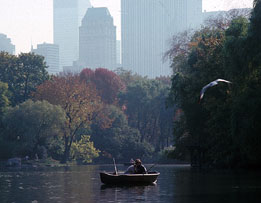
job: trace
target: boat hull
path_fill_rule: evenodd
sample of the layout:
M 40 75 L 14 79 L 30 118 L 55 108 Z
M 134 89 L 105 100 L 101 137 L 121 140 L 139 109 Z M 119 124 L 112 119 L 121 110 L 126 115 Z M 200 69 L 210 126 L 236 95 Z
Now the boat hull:
M 132 184 L 136 185 L 151 184 L 155 183 L 160 173 L 155 172 L 151 172 L 147 174 L 120 174 L 116 175 L 112 173 L 102 172 L 101 171 L 100 176 L 101 182 L 105 184 Z

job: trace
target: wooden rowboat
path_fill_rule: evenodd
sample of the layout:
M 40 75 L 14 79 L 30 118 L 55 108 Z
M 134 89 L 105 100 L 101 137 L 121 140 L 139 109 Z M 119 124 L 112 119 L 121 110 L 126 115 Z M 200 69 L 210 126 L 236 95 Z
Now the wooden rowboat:
M 107 184 L 116 184 L 129 185 L 127 184 L 135 185 L 139 185 L 152 184 L 156 182 L 158 177 L 161 174 L 157 172 L 150 172 L 147 174 L 120 174 L 120 172 L 117 176 L 115 173 L 101 172 L 100 173 L 100 178 L 102 183 Z

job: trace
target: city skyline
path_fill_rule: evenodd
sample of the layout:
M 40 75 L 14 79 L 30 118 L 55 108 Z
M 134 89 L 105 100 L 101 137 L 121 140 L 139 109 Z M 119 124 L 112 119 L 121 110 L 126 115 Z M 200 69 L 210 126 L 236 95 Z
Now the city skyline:
M 15 44 L 14 46 L 11 42 L 11 41 L 10 37 L 9 39 L 7 35 L 0 33 L 0 51 L 4 51 L 10 53 L 10 54 L 14 54 L 15 52 Z
M 202 21 L 202 0 L 166 0 L 158 2 L 149 0 L 122 0 L 121 11 L 122 9 L 122 28 L 121 32 L 122 36 L 122 67 L 133 72 L 143 76 L 147 76 L 150 78 L 154 78 L 161 75 L 163 76 L 170 75 L 169 61 L 163 62 L 162 59 L 163 55 L 168 49 L 167 41 L 175 34 L 191 28 L 199 28 Z
M 19 54 L 21 52 L 29 52 L 31 45 L 35 46 L 44 42 L 49 43 L 53 43 L 53 21 L 52 23 L 53 15 L 53 0 L 24 0 L 26 1 L 16 0 L 8 1 L 0 0 L 1 7 L 0 8 L 0 32 L 6 35 L 10 38 L 12 43 L 16 46 L 16 54 Z M 252 7 L 253 0 L 231 0 L 228 4 L 226 0 L 218 1 L 218 3 L 214 0 L 203 0 L 203 11 L 228 10 L 232 8 Z M 117 28 L 117 39 L 120 40 L 120 0 L 90 0 L 93 7 L 107 7 L 114 19 L 114 23 Z
M 42 44 L 38 44 L 36 48 L 33 48 L 32 46 L 31 52 L 35 53 L 36 54 L 44 56 L 44 60 L 45 60 L 47 66 L 48 66 L 47 70 L 49 74 L 57 74 L 62 71 L 59 68 L 59 46 L 55 44 L 44 43 Z
M 79 65 L 83 67 L 88 67 L 93 69 L 101 67 L 106 67 L 107 69 L 114 70 L 116 66 L 116 28 L 113 22 L 113 19 L 108 9 L 106 8 L 90 8 L 86 13 L 82 21 L 82 25 L 80 26 L 79 35 Z
M 53 43 L 59 45 L 59 55 L 60 57 L 59 62 L 61 70 L 65 66 L 72 66 L 73 62 L 79 59 L 79 28 L 81 25 L 82 20 L 86 13 L 87 9 L 91 7 L 90 0 L 73 0 L 75 1 L 67 0 L 54 0 L 53 3 Z

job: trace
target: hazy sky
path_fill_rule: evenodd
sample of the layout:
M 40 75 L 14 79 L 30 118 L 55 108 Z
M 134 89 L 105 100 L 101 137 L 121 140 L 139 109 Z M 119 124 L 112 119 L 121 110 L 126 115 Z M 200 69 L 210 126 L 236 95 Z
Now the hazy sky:
M 53 25 L 52 20 L 52 0 L 0 0 L 0 33 L 5 33 L 10 39 L 11 37 L 12 42 L 16 47 L 16 53 L 24 52 L 28 52 L 30 50 L 31 44 L 35 47 L 37 46 L 35 45 L 45 42 L 53 43 L 53 36 L 52 29 Z M 220 10 L 228 10 L 232 8 L 252 7 L 253 0 L 203 0 L 203 10 L 209 11 Z M 117 38 L 120 39 L 120 0 L 90 0 L 92 6 L 97 7 L 108 7 L 111 13 L 114 18 L 114 23 L 117 27 Z M 157 0 L 150 0 L 155 1 Z

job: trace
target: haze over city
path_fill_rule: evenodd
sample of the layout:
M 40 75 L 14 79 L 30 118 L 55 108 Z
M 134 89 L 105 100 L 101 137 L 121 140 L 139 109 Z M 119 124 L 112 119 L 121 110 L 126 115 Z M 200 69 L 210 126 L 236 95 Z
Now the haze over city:
M 231 203 L 260 202 L 261 186 L 261 35 L 261 0 L 0 0 L 0 184 L 0 202 L 27 202 L 36 203 L 71 202 L 88 203 L 125 202 L 132 203 L 141 202 L 174 203 L 214 202 Z
M 10 39 L 11 37 L 12 42 L 16 47 L 16 54 L 22 52 L 26 52 L 30 51 L 31 45 L 35 45 L 45 42 L 53 43 L 53 9 L 52 0 L 14 0 L 8 1 L 4 0 L 0 0 L 0 16 L 1 20 L 0 23 L 0 33 L 5 33 Z M 234 8 L 241 8 L 252 7 L 253 0 L 233 0 L 229 1 L 225 0 L 218 1 L 214 0 L 203 0 L 203 11 L 209 11 L 228 10 Z M 121 39 L 120 32 L 121 27 L 120 10 L 120 0 L 90 0 L 93 7 L 107 7 L 114 19 L 114 24 L 117 28 L 117 39 Z

